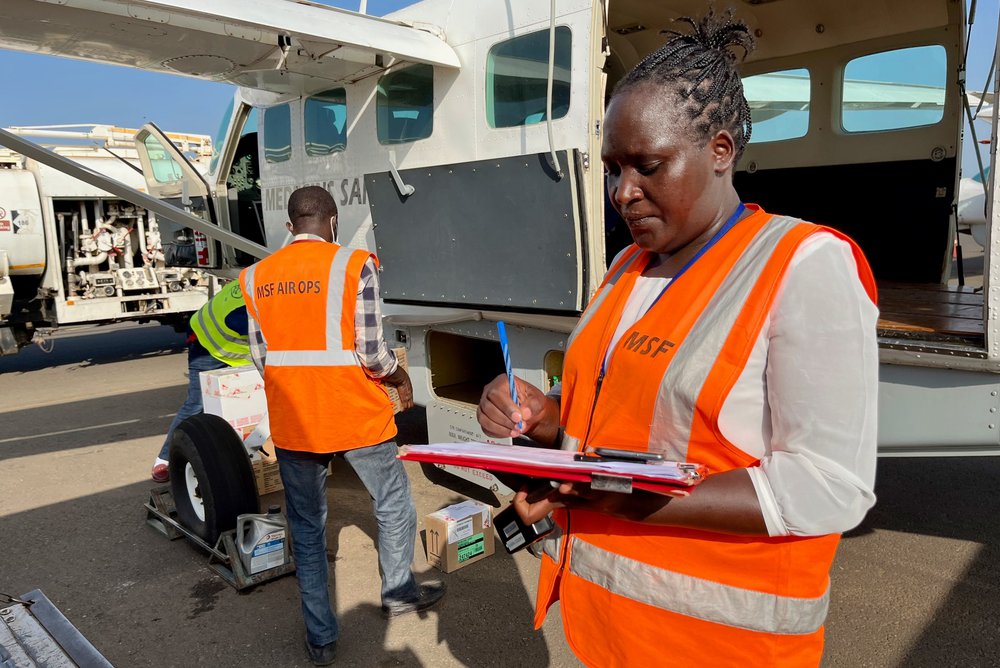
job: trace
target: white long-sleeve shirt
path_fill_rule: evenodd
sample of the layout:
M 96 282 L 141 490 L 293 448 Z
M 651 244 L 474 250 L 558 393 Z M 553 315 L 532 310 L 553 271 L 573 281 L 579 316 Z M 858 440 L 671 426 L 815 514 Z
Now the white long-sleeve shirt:
M 748 469 L 770 536 L 791 535 L 819 535 L 846 531 L 859 523 L 874 502 L 878 358 L 876 327 L 878 313 L 857 277 L 856 266 L 849 245 L 828 233 L 811 236 L 797 251 L 744 370 L 725 401 L 719 417 L 720 430 L 727 439 L 748 454 L 760 459 L 760 466 Z M 670 279 L 640 277 L 630 296 L 610 348 L 637 321 Z

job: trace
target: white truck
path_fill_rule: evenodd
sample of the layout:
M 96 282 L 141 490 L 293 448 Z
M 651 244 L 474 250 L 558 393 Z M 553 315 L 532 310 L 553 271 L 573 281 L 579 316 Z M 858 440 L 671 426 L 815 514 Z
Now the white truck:
M 192 233 L 142 208 L 12 150 L 0 148 L 0 354 L 14 354 L 40 333 L 72 324 L 154 320 L 183 327 L 189 314 L 205 302 L 213 277 L 204 270 L 210 265 L 212 249 L 203 233 Z M 138 189 L 145 189 L 141 161 L 133 142 L 136 131 L 105 124 L 8 128 L 12 133 L 56 143 L 50 149 L 82 166 Z M 209 136 L 167 133 L 178 149 L 192 158 L 192 163 L 207 172 L 212 143 Z M 162 164 L 156 155 L 144 158 L 156 170 Z

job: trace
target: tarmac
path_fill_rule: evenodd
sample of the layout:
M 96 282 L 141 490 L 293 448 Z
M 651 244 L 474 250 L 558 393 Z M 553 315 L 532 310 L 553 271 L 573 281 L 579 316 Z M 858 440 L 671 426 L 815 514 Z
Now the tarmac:
M 146 525 L 143 505 L 154 485 L 148 478 L 151 463 L 186 389 L 183 337 L 162 326 L 116 326 L 66 329 L 53 338 L 51 354 L 33 346 L 0 361 L 0 592 L 16 595 L 40 588 L 115 666 L 307 666 L 295 579 L 287 576 L 239 594 L 207 567 L 207 556 L 183 540 L 170 541 Z M 832 594 L 824 666 L 997 666 L 1000 657 L 1000 458 L 981 457 L 961 459 L 880 459 L 876 505 L 861 526 L 844 537 L 832 573 Z M 419 579 L 444 579 L 450 591 L 440 605 L 426 613 L 385 620 L 380 616 L 374 521 L 367 495 L 349 467 L 337 465 L 329 486 L 328 556 L 341 631 L 337 666 L 579 666 L 563 637 L 557 605 L 540 631 L 531 628 L 537 561 L 524 551 L 511 558 L 498 543 L 495 555 L 446 576 L 427 565 L 419 539 L 414 562 Z M 424 515 L 464 498 L 427 480 L 420 468 L 407 463 L 422 529 Z M 415 409 L 400 416 L 400 442 L 427 442 L 422 409 Z M 698 646 L 664 649 L 664 663 L 682 663 Z M 279 493 L 262 498 L 262 506 L 282 500 Z

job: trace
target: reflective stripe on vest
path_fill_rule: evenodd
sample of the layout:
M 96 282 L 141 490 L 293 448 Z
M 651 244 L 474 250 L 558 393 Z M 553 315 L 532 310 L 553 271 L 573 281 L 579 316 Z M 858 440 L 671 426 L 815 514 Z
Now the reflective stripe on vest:
M 819 598 L 801 598 L 782 596 L 735 587 L 663 569 L 607 551 L 572 537 L 570 572 L 617 595 L 666 610 L 707 621 L 759 632 L 782 634 L 811 634 L 822 628 L 829 606 L 829 589 Z
M 771 256 L 769 249 L 773 248 L 782 237 L 803 221 L 791 218 L 774 216 L 754 237 L 723 281 L 712 299 L 712 307 L 701 314 L 687 336 L 689 341 L 699 342 L 697 346 L 679 346 L 661 381 L 649 435 L 650 450 L 661 452 L 666 460 L 687 461 L 688 449 L 696 406 L 683 400 L 684 396 L 699 396 L 703 385 L 712 368 L 705 360 L 717 358 L 748 296 L 760 277 Z M 677 388 L 690 388 L 683 392 L 678 392 Z
M 561 527 L 555 523 L 553 530 L 540 541 L 543 554 L 549 557 L 556 564 L 560 563 L 561 545 L 564 534 Z
M 257 263 L 243 269 L 241 277 L 245 291 L 244 298 L 250 315 L 256 320 L 258 319 L 256 310 L 254 296 L 255 292 L 255 283 L 254 279 Z
M 342 337 L 340 320 L 329 318 L 329 314 L 340 313 L 344 297 L 344 278 L 353 250 L 342 246 L 335 253 L 329 272 L 326 312 L 327 313 L 325 338 L 326 350 L 284 350 L 268 348 L 264 365 L 269 367 L 290 366 L 319 366 L 323 367 L 346 366 L 360 366 L 353 340 L 345 351 Z M 255 264 L 246 270 L 245 280 L 248 292 L 253 296 Z
M 636 256 L 641 252 L 638 246 L 632 245 L 620 253 L 617 262 L 613 262 L 602 285 L 592 298 L 590 303 L 584 311 L 567 340 L 567 349 L 572 344 L 578 332 L 582 330 L 588 323 L 591 317 L 596 313 L 616 282 L 624 273 Z
M 559 445 L 561 450 L 578 451 L 581 449 L 580 440 L 563 432 L 561 440 Z
M 225 287 L 196 312 L 191 321 L 191 327 L 201 345 L 215 358 L 231 366 L 248 364 L 252 361 L 247 337 L 236 332 L 225 324 L 226 317 L 232 312 L 245 307 L 245 301 L 238 281 L 233 281 Z
M 266 366 L 318 366 L 322 367 L 343 366 L 355 366 L 360 364 L 356 352 L 352 350 L 297 351 L 275 351 L 267 350 Z
M 539 628 L 551 603 L 563 599 L 562 618 L 573 650 L 589 665 L 652 665 L 658 663 L 664 638 L 677 643 L 694 633 L 718 640 L 694 665 L 752 665 L 755 657 L 768 657 L 778 665 L 816 665 L 822 653 L 822 627 L 828 604 L 829 573 L 839 536 L 741 537 L 670 526 L 643 525 L 583 510 L 553 513 L 565 534 L 543 544 L 535 623 Z M 758 210 L 741 221 L 650 310 L 613 349 L 605 367 L 608 346 L 635 283 L 650 256 L 645 252 L 622 256 L 625 266 L 613 266 L 567 351 L 563 374 L 560 447 L 570 450 L 595 445 L 664 453 L 670 459 L 701 462 L 714 473 L 757 465 L 757 459 L 726 440 L 718 427 L 718 412 L 744 367 L 775 303 L 781 282 L 802 242 L 824 228 Z M 853 245 L 861 282 L 874 297 L 874 285 L 863 257 Z M 608 628 L 607 638 L 594 634 Z
M 377 262 L 369 252 L 311 240 L 287 246 L 242 272 L 241 279 L 247 298 L 248 312 L 258 325 L 265 345 L 264 374 L 272 437 L 277 446 L 289 450 L 324 453 L 346 451 L 387 441 L 397 433 L 391 403 L 382 384 L 368 376 L 356 352 L 356 317 L 361 275 L 367 262 Z

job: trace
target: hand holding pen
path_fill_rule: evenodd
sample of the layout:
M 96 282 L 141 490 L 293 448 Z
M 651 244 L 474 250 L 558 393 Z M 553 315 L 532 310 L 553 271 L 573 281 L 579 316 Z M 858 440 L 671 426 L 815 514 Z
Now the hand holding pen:
M 483 430 L 487 435 L 497 438 L 511 438 L 526 435 L 544 446 L 558 446 L 556 440 L 559 424 L 559 404 L 557 400 L 547 396 L 537 387 L 510 373 L 500 374 L 484 388 L 477 411 L 477 418 Z
M 497 324 L 500 345 L 504 362 L 506 375 L 508 380 L 509 390 L 512 400 L 517 407 L 521 408 L 518 399 L 515 377 L 513 373 L 509 347 L 509 343 L 504 322 L 501 319 Z M 517 424 L 517 429 L 523 431 L 524 426 L 523 421 L 519 420 Z

